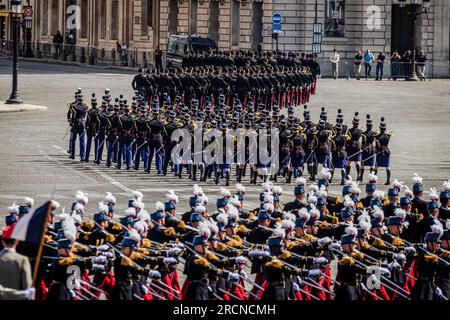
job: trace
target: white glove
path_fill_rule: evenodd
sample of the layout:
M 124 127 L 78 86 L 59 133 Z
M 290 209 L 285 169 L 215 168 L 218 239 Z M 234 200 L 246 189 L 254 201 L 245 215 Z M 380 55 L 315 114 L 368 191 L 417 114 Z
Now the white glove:
M 254 249 L 255 250 L 250 250 L 248 254 L 251 257 L 265 256 L 270 257 L 270 252 L 264 250 Z
M 163 262 L 167 264 L 177 264 L 177 260 L 175 258 L 171 257 L 167 257 L 163 259 Z
M 114 259 L 115 256 L 113 252 L 102 252 L 101 255 L 102 256 L 106 257 L 108 259 Z
M 409 247 L 405 247 L 404 249 L 405 253 L 409 256 L 415 255 L 417 251 L 416 250 L 414 247 L 410 246 Z
M 106 256 L 100 255 L 102 256 L 99 256 L 92 258 L 92 262 L 95 264 L 104 264 L 108 261 L 107 260 Z
M 320 257 L 318 258 L 314 258 L 313 263 L 316 265 L 321 265 L 326 264 L 328 263 L 328 259 L 327 259 L 324 257 Z
M 75 279 L 74 282 L 74 289 L 80 289 L 81 287 L 81 283 L 79 279 Z
M 329 244 L 332 242 L 331 238 L 327 237 L 322 237 L 324 238 L 318 239 L 318 243 L 320 247 L 321 246 Z
M 141 285 L 142 290 L 144 294 L 148 294 L 148 289 L 145 285 Z
M 443 293 L 441 289 L 440 288 L 436 286 L 435 290 L 435 294 L 439 297 L 442 297 Z
M 404 261 L 406 260 L 406 258 L 405 254 L 401 253 L 395 253 L 393 257 L 394 257 L 395 260 Z
M 108 251 L 110 250 L 110 246 L 109 246 L 105 244 L 103 245 L 102 245 L 96 248 L 100 251 Z
M 394 261 L 388 264 L 388 268 L 391 270 L 399 270 L 401 269 L 401 265 L 396 261 Z
M 328 250 L 332 251 L 336 250 L 337 251 L 341 251 L 342 249 L 340 244 L 338 243 L 332 243 L 328 245 Z
M 149 275 L 149 277 L 155 280 L 157 280 L 161 279 L 162 276 L 160 272 L 156 270 L 150 270 Z
M 311 269 L 313 270 L 309 270 L 308 273 L 308 277 L 316 277 L 320 276 L 322 272 L 321 271 L 320 269 Z
M 248 277 L 246 272 L 244 270 L 240 270 L 240 275 L 245 279 Z
M 234 282 L 239 282 L 240 278 L 240 275 L 236 273 L 229 273 L 228 278 L 229 281 Z
M 35 300 L 35 292 L 36 292 L 35 288 L 27 288 L 25 292 L 25 296 L 27 300 Z
M 299 285 L 295 282 L 294 283 L 293 281 L 292 286 L 293 291 L 297 292 L 301 290 L 300 289 Z
M 238 256 L 235 260 L 236 264 L 246 264 L 247 260 L 247 259 L 244 258 L 246 257 Z
M 105 271 L 106 269 L 104 265 L 98 264 L 93 264 L 92 269 L 92 270 L 97 271 Z
M 185 248 L 185 245 L 183 243 L 179 242 L 175 245 L 176 248 L 180 248 L 181 249 Z
M 387 276 L 389 278 L 391 275 L 390 271 L 386 268 L 380 267 L 379 269 L 381 274 L 384 276 Z
M 180 248 L 176 247 L 174 248 L 169 249 L 168 254 L 170 256 L 176 256 L 181 255 L 179 254 L 183 251 Z
M 410 225 L 408 221 L 404 221 L 402 225 L 406 230 L 409 226 Z

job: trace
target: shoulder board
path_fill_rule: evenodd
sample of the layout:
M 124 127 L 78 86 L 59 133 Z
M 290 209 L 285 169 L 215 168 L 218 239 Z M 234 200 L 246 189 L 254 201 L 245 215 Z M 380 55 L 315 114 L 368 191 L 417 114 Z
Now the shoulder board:
M 356 251 L 352 253 L 352 257 L 356 259 L 360 260 L 364 259 L 364 254 L 358 251 Z
M 143 257 L 142 253 L 137 252 L 133 252 L 130 257 L 132 261 L 133 260 L 138 260 L 143 258 Z
M 74 261 L 75 256 L 72 254 L 70 252 L 68 257 L 64 257 L 59 259 L 58 262 L 59 265 L 71 265 Z
M 172 236 L 176 234 L 175 229 L 172 227 L 170 227 L 164 230 L 164 234 L 167 236 Z
M 114 243 L 116 241 L 116 237 L 113 234 L 107 233 L 106 237 L 106 241 L 110 243 Z
M 89 230 L 93 229 L 95 225 L 94 221 L 93 220 L 89 220 L 83 223 L 83 227 Z
M 122 225 L 121 225 L 118 223 L 114 223 L 114 225 L 112 227 L 113 230 L 120 231 L 122 230 Z
M 316 238 L 317 237 L 307 234 L 302 238 L 306 241 L 311 242 L 316 240 Z
M 152 247 L 152 244 L 150 240 L 146 238 L 141 240 L 142 244 L 142 246 L 148 248 Z
M 144 255 L 148 255 L 146 256 L 150 255 L 150 252 L 144 248 L 143 247 L 139 247 L 141 248 L 138 248 L 137 252 L 142 254 Z
M 227 246 L 225 244 L 221 243 L 217 243 L 217 251 L 222 252 L 227 250 Z
M 177 226 L 177 228 L 182 229 L 184 229 L 186 226 L 185 222 L 182 220 L 180 220 Z

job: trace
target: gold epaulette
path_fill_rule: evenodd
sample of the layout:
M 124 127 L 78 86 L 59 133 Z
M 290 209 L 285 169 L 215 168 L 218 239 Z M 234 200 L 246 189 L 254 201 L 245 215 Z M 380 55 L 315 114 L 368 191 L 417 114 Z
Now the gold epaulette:
M 288 248 L 290 250 L 291 250 L 296 247 L 301 245 L 306 242 L 306 241 L 302 239 L 298 239 L 300 240 L 293 241 L 289 243 Z
M 72 248 L 73 252 L 77 252 L 78 250 L 82 250 L 86 247 L 85 246 L 79 243 L 76 242 L 74 243 Z
M 202 257 L 199 257 L 194 260 L 195 265 L 201 266 L 208 267 L 210 264 L 208 260 Z
M 363 206 L 362 202 L 358 202 L 356 205 L 356 207 L 358 210 L 362 210 L 364 208 L 364 204 Z
M 281 259 L 287 259 L 291 257 L 293 255 L 291 254 L 290 253 L 286 251 L 282 251 L 282 252 L 278 257 Z
M 364 254 L 358 251 L 356 251 L 352 253 L 352 257 L 355 259 L 359 260 L 363 260 L 364 258 Z
M 137 251 L 142 254 L 147 256 L 151 253 L 149 251 L 142 247 L 139 247 Z
M 134 265 L 132 259 L 131 259 L 128 257 L 122 257 L 121 261 L 121 265 L 125 266 L 129 266 L 130 267 Z
M 182 220 L 180 220 L 177 226 L 177 228 L 182 229 L 184 229 L 186 226 L 185 222 Z
M 373 245 L 377 247 L 385 248 L 386 246 L 386 245 L 383 240 L 375 238 L 373 242 Z
M 364 241 L 362 244 L 362 248 L 365 249 L 370 249 L 370 246 L 367 241 Z
M 283 268 L 284 264 L 280 261 L 276 259 L 274 259 L 271 261 L 266 263 L 265 266 L 267 267 L 280 269 Z
M 208 260 L 213 260 L 218 261 L 219 259 L 214 253 L 210 251 L 206 251 L 204 255 L 204 258 Z
M 116 241 L 116 237 L 112 234 L 108 233 L 106 235 L 106 241 L 110 243 L 114 243 Z
M 76 257 L 75 256 L 72 252 L 69 252 L 69 256 L 67 257 L 63 257 L 58 260 L 58 264 L 61 265 L 70 265 L 74 262 Z
M 153 246 L 150 240 L 146 238 L 144 239 L 142 239 L 141 242 L 142 246 L 148 248 L 152 247 Z
M 172 236 L 176 234 L 175 229 L 172 227 L 170 227 L 164 230 L 164 234 L 167 236 Z
M 417 222 L 418 222 L 424 219 L 424 215 L 420 213 L 418 216 L 418 218 Z
M 395 246 L 400 246 L 404 245 L 404 241 L 400 238 L 398 237 L 394 237 L 392 240 L 392 244 Z
M 311 242 L 315 241 L 317 239 L 316 237 L 309 234 L 305 234 L 305 236 L 303 238 L 304 241 Z
M 222 252 L 226 250 L 227 250 L 227 246 L 224 244 L 219 242 L 218 244 L 217 242 L 217 251 Z
M 340 260 L 339 259 L 338 265 L 342 266 L 346 265 L 350 265 L 351 266 L 355 264 L 355 260 L 351 257 L 348 256 L 344 257 Z
M 341 197 L 337 196 L 335 199 L 335 203 L 338 204 L 342 203 L 342 201 Z
M 121 231 L 123 229 L 122 225 L 121 225 L 118 223 L 114 223 L 112 227 L 113 230 L 117 231 Z
M 95 225 L 94 221 L 93 220 L 89 220 L 83 223 L 83 227 L 89 230 L 93 229 Z
M 237 227 L 237 232 L 246 233 L 250 232 L 250 229 L 249 229 L 243 225 L 239 225 L 238 229 Z
M 142 253 L 137 252 L 133 252 L 130 257 L 131 260 L 138 260 L 143 258 L 143 257 Z

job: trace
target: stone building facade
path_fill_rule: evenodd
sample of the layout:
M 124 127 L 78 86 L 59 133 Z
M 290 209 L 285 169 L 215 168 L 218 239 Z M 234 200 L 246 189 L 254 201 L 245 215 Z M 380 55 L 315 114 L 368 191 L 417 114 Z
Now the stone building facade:
M 53 34 L 59 29 L 64 35 L 71 31 L 75 36 L 77 45 L 104 48 L 109 50 L 124 42 L 131 48 L 153 51 L 158 44 L 165 51 L 171 34 L 197 34 L 210 37 L 215 40 L 221 49 L 255 49 L 260 43 L 265 50 L 275 50 L 278 42 L 278 49 L 284 51 L 311 52 L 313 44 L 313 23 L 322 23 L 322 41 L 320 57 L 326 60 L 334 48 L 338 50 L 342 58 L 351 60 L 357 51 L 369 48 L 374 52 L 382 51 L 388 54 L 395 50 L 402 51 L 413 48 L 413 22 L 407 12 L 412 10 L 411 3 L 417 2 L 420 6 L 424 0 L 244 0 L 28 0 L 34 9 L 33 30 L 33 41 L 51 42 Z M 416 47 L 424 49 L 433 65 L 434 75 L 448 77 L 450 56 L 450 0 L 431 0 L 429 13 L 419 16 L 417 23 Z M 275 11 L 283 15 L 282 30 L 277 42 L 273 37 L 271 16 Z M 67 27 L 67 21 L 74 13 L 67 9 L 74 5 L 78 6 L 80 29 L 70 31 Z M 405 9 L 399 6 L 400 1 L 406 3 Z

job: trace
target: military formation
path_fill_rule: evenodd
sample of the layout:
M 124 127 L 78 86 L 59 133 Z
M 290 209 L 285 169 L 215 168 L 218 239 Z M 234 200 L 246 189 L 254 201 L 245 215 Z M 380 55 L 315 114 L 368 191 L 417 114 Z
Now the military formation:
M 185 173 L 193 181 L 212 181 L 218 185 L 222 179 L 228 187 L 234 170 L 237 183 L 242 183 L 247 176 L 249 183 L 257 184 L 258 180 L 275 182 L 283 178 L 287 184 L 302 176 L 309 176 L 310 181 L 316 181 L 320 176 L 320 168 L 331 169 L 332 179 L 336 171 L 342 185 L 350 175 L 353 163 L 355 168 L 357 181 L 363 181 L 365 172 L 377 174 L 380 168 L 385 169 L 387 174 L 386 186 L 390 184 L 391 175 L 389 143 L 393 133 L 387 131 L 387 125 L 384 117 L 380 119 L 379 130 L 375 129 L 371 115 L 366 115 L 366 124 L 363 130 L 359 113 L 354 113 L 351 126 L 345 121 L 342 109 L 338 109 L 335 124 L 331 123 L 326 109 L 322 107 L 319 121 L 314 122 L 306 104 L 316 91 L 317 79 L 310 71 L 309 67 L 274 67 L 274 71 L 268 71 L 271 66 L 258 65 L 254 67 L 230 69 L 219 67 L 189 68 L 157 74 L 155 70 L 146 76 L 142 72 L 134 79 L 133 86 L 136 91 L 130 105 L 122 94 L 113 101 L 110 89 L 106 90 L 100 103 L 93 93 L 89 106 L 85 103 L 81 88 L 75 92 L 75 101 L 69 104 L 67 116 L 69 124 L 70 139 L 68 152 L 70 158 L 75 159 L 77 138 L 79 141 L 80 161 L 88 162 L 92 160 L 98 165 L 104 163 L 109 167 L 114 166 L 119 169 L 140 170 L 150 173 L 153 165 L 157 174 L 165 176 L 170 173 L 182 178 Z M 225 143 L 230 139 L 235 148 L 221 158 L 201 157 L 200 161 L 194 161 L 195 153 L 188 159 L 174 160 L 173 150 L 184 141 L 173 134 L 179 129 L 185 129 L 193 136 L 201 128 L 202 144 L 204 148 L 213 141 L 209 133 L 219 130 Z M 264 133 L 271 137 L 272 132 L 278 136 L 279 146 L 276 153 L 278 168 L 275 172 L 269 170 L 270 164 L 263 162 L 250 146 L 256 144 L 259 151 L 260 141 L 246 136 L 244 157 L 238 157 L 237 136 L 253 130 L 260 135 Z M 258 87 L 260 72 L 264 72 L 262 83 L 267 79 L 267 86 Z M 298 116 L 296 109 L 303 105 L 303 116 Z M 172 86 L 175 82 L 186 83 L 181 86 Z M 277 79 L 298 79 L 292 82 Z
M 441 191 L 432 188 L 424 200 L 423 179 L 414 173 L 411 190 L 405 183 L 394 180 L 385 193 L 377 189 L 377 176 L 371 173 L 364 194 L 356 181 L 346 180 L 340 196 L 331 195 L 329 176 L 318 183 L 309 183 L 302 177 L 295 179 L 294 198 L 285 203 L 282 187 L 269 182 L 263 183 L 257 208 L 247 208 L 245 186 L 237 184 L 234 191 L 223 188 L 213 207 L 201 186 L 193 185 L 193 194 L 189 198 L 190 211 L 178 212 L 179 198 L 172 189 L 168 191 L 165 202 L 158 201 L 151 210 L 144 202 L 144 196 L 139 190 L 132 193 L 126 210 L 118 212 L 115 197 L 108 191 L 96 211 L 88 212 L 89 195 L 78 191 L 70 211 L 66 213 L 57 201 L 52 201 L 43 253 L 36 282 L 36 298 L 44 300 L 95 300 L 99 299 L 122 300 L 260 300 L 265 301 L 292 300 L 447 300 L 450 296 L 449 268 L 450 258 L 450 180 L 443 183 Z M 3 239 L 8 239 L 15 224 L 33 210 L 34 200 L 26 197 L 23 204 L 9 206 L 2 234 Z M 22 243 L 16 251 L 33 256 L 26 243 Z

